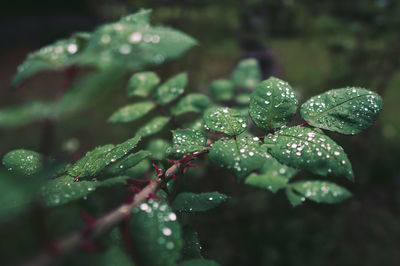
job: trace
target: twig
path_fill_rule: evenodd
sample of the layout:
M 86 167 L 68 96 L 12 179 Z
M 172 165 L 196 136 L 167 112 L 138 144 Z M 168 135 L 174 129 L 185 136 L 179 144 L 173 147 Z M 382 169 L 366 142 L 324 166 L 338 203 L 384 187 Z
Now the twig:
M 54 244 L 52 250 L 45 250 L 36 255 L 34 258 L 21 264 L 21 266 L 38 266 L 51 265 L 62 258 L 70 254 L 81 247 L 86 243 L 106 233 L 127 219 L 130 215 L 133 209 L 148 199 L 150 194 L 153 194 L 171 179 L 175 177 L 175 175 L 183 164 L 185 164 L 191 160 L 196 158 L 202 154 L 210 152 L 208 150 L 203 150 L 184 157 L 179 164 L 175 164 L 166 170 L 159 173 L 156 179 L 153 180 L 145 187 L 141 191 L 135 195 L 132 201 L 124 204 L 102 217 L 97 219 L 92 223 L 87 225 L 82 229 L 62 239 Z

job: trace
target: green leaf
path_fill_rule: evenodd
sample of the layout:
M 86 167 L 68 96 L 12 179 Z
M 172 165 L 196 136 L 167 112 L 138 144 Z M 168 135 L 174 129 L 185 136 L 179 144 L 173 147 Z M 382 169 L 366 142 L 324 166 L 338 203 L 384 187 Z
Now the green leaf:
M 202 258 L 201 251 L 201 246 L 199 241 L 197 232 L 191 227 L 186 225 L 183 229 L 183 237 L 184 245 L 182 250 L 183 258 L 184 259 L 198 258 Z
M 169 142 L 168 142 L 163 139 L 152 139 L 147 147 L 147 148 L 151 153 L 151 158 L 158 161 L 165 159 L 166 153 L 167 150 L 170 145 Z
M 42 168 L 42 162 L 41 155 L 38 153 L 33 151 L 22 149 L 18 149 L 9 152 L 4 156 L 2 162 L 5 167 L 10 171 L 14 173 L 29 176 L 37 174 Z
M 133 167 L 139 163 L 143 160 L 151 156 L 151 152 L 144 150 L 142 150 L 135 153 L 131 154 L 108 168 L 108 172 L 115 175 L 120 175 L 125 173 L 129 168 Z
M 0 110 L 0 127 L 7 128 L 13 128 L 21 126 L 46 118 L 50 116 L 51 105 L 44 103 L 34 101 L 36 102 L 30 102 L 15 106 L 7 107 Z
M 377 94 L 362 88 L 352 87 L 345 88 L 331 90 L 314 97 L 313 97 L 302 105 L 300 111 L 301 115 L 310 125 L 344 134 L 349 134 L 353 135 L 359 133 L 372 125 L 377 118 L 382 108 L 382 98 Z
M 236 98 L 236 102 L 240 105 L 243 105 L 248 106 L 250 102 L 250 95 L 246 93 L 241 93 L 243 94 L 239 94 Z
M 142 161 L 135 166 L 132 167 L 127 170 L 126 170 L 124 174 L 128 175 L 134 178 L 140 179 L 144 179 L 145 174 L 149 171 L 150 165 L 150 161 L 147 159 L 146 159 Z
M 142 203 L 139 207 L 134 209 L 130 220 L 131 234 L 132 243 L 135 248 L 135 257 L 139 265 L 148 265 L 161 266 L 176 265 L 178 260 L 180 257 L 180 252 L 183 245 L 181 237 L 181 230 L 175 214 L 171 211 L 166 202 L 158 200 L 156 201 L 150 200 L 146 203 Z
M 173 146 L 167 150 L 167 153 L 178 156 L 180 156 L 184 154 L 202 150 L 206 149 L 206 145 L 207 139 L 205 135 L 201 132 L 197 130 L 189 129 L 180 129 L 172 131 L 173 137 Z
M 203 117 L 206 129 L 224 133 L 230 136 L 236 136 L 246 130 L 248 125 L 246 120 L 239 111 L 226 107 L 213 107 L 206 110 Z
M 176 75 L 169 79 L 157 88 L 156 92 L 155 93 L 155 98 L 158 103 L 162 105 L 165 105 L 172 101 L 184 93 L 184 90 L 186 86 L 188 79 L 187 74 L 185 73 L 181 73 L 177 75 Z
M 99 254 L 95 254 L 95 258 L 94 265 L 99 266 L 134 266 L 134 264 L 132 261 L 131 257 L 121 248 L 117 246 L 110 246 L 106 251 Z M 83 264 L 86 265 L 91 265 L 89 261 L 89 264 Z
M 210 85 L 210 91 L 213 97 L 217 100 L 227 101 L 232 99 L 234 94 L 234 85 L 230 80 L 222 79 L 221 79 L 213 81 Z
M 152 11 L 151 9 L 142 9 L 137 12 L 133 14 L 131 14 L 121 18 L 121 21 L 124 21 L 144 26 L 148 25 L 150 23 L 150 19 Z
M 285 189 L 285 191 L 288 199 L 292 206 L 295 207 L 302 204 L 305 200 L 305 198 L 303 196 L 299 195 L 295 192 L 289 187 Z
M 130 97 L 134 96 L 147 97 L 155 88 L 160 82 L 160 79 L 156 73 L 152 72 L 142 72 L 134 74 L 130 79 L 129 79 L 127 87 L 127 95 Z
M 265 189 L 268 189 L 275 194 L 278 190 L 286 187 L 289 180 L 292 176 L 296 174 L 296 170 L 280 163 L 274 158 L 270 156 L 266 161 L 264 165 L 261 169 L 259 174 L 252 174 L 246 178 L 245 183 L 251 185 Z
M 155 106 L 154 102 L 148 101 L 144 101 L 146 102 L 141 102 L 128 105 L 121 108 L 112 114 L 112 115 L 109 119 L 109 121 L 114 122 L 130 122 L 138 119 L 142 117 L 152 110 Z
M 178 57 L 197 43 L 193 38 L 179 31 L 165 27 L 159 26 L 152 26 L 148 24 L 149 13 L 142 14 L 138 16 L 132 15 L 123 18 L 118 22 L 106 24 L 97 28 L 88 43 L 84 52 L 80 57 L 75 60 L 77 63 L 102 68 L 108 68 L 116 65 L 123 66 L 129 70 L 138 70 L 150 66 L 158 65 L 164 62 Z
M 180 266 L 219 266 L 221 265 L 212 260 L 202 259 L 189 259 L 191 260 L 186 260 L 181 262 L 179 265 Z
M 289 84 L 275 77 L 272 77 L 260 83 L 250 97 L 249 113 L 252 119 L 257 126 L 258 127 L 266 130 L 267 132 L 271 130 L 287 124 L 292 119 L 296 112 L 298 102 L 295 93 Z
M 190 128 L 196 130 L 203 130 L 204 128 L 203 120 L 202 118 L 198 118 L 198 119 L 192 121 L 184 124 L 185 129 L 186 128 Z
M 163 129 L 165 125 L 169 122 L 169 118 L 164 116 L 158 116 L 156 117 L 155 117 L 143 126 L 140 128 L 138 130 L 137 134 L 143 136 L 143 137 L 152 135 L 157 133 Z
M 173 211 L 188 212 L 201 212 L 210 210 L 215 208 L 223 202 L 227 200 L 229 197 L 223 194 L 216 192 L 202 193 L 198 194 L 194 193 L 185 192 L 178 194 L 172 205 Z
M 196 113 L 203 113 L 205 109 L 209 106 L 211 102 L 209 98 L 206 96 L 202 94 L 197 93 L 193 93 L 187 95 L 180 100 L 176 105 L 171 108 L 171 114 L 175 116 L 176 116 L 191 112 Z
M 258 138 L 242 137 L 244 138 L 230 139 L 222 138 L 214 143 L 209 154 L 211 162 L 222 168 L 226 168 L 237 176 L 239 180 L 241 180 L 253 171 L 260 169 L 264 165 L 265 161 L 271 156 L 267 152 L 266 146 L 261 144 Z
M 60 177 L 48 181 L 40 188 L 40 193 L 46 205 L 50 207 L 62 205 L 67 203 L 73 200 L 76 200 L 84 197 L 96 190 L 96 188 L 103 186 L 108 186 L 118 184 L 124 184 L 129 177 L 127 176 L 123 176 L 111 178 L 104 181 L 86 181 L 74 182 L 74 178 L 67 175 Z
M 326 176 L 329 174 L 337 176 L 344 176 L 350 180 L 354 179 L 352 168 L 347 156 L 342 148 L 326 135 L 306 127 L 290 127 L 279 130 L 273 135 L 268 135 L 264 142 L 268 144 L 270 153 L 282 163 L 297 168 L 304 169 L 316 174 Z
M 337 203 L 349 198 L 352 194 L 346 189 L 333 183 L 322 181 L 301 181 L 290 184 L 292 188 L 305 197 L 319 203 Z
M 232 79 L 235 85 L 242 88 L 253 89 L 261 80 L 261 71 L 258 63 L 256 59 L 244 59 L 239 62 L 232 74 Z
M 64 68 L 68 66 L 72 63 L 71 59 L 77 55 L 82 49 L 86 44 L 87 40 L 80 38 L 70 38 L 68 39 L 64 39 L 57 41 L 54 43 L 46 46 L 32 53 L 30 53 L 23 63 L 18 67 L 18 71 L 14 78 L 13 77 L 12 83 L 14 86 L 18 86 L 24 81 L 28 78 L 42 71 L 47 70 L 58 70 Z
M 99 147 L 89 152 L 82 158 L 73 165 L 67 172 L 69 176 L 82 178 L 87 177 L 93 177 L 97 175 L 107 166 L 116 162 L 120 159 L 124 157 L 136 147 L 141 138 L 140 136 L 135 136 L 135 137 L 115 146 L 111 145 L 112 144 Z

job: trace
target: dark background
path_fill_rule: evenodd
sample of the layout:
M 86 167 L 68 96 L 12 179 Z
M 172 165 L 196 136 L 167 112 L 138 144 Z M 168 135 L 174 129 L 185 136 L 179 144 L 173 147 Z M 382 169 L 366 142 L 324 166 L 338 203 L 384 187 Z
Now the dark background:
M 229 76 L 239 58 L 252 56 L 260 60 L 264 77 L 275 75 L 289 82 L 295 89 L 300 102 L 325 90 L 347 86 L 361 86 L 378 92 L 384 99 L 383 111 L 376 125 L 356 137 L 332 136 L 343 146 L 352 162 L 356 179 L 355 184 L 341 182 L 355 194 L 349 201 L 335 205 L 319 205 L 311 203 L 295 208 L 291 207 L 282 192 L 274 194 L 236 183 L 232 176 L 211 166 L 184 184 L 186 189 L 194 192 L 218 190 L 232 196 L 230 202 L 210 213 L 191 217 L 199 235 L 204 256 L 226 265 L 400 265 L 400 193 L 400 121 L 398 101 L 400 97 L 400 2 L 392 0 L 316 1 L 193 1 L 117 1 L 73 0 L 68 1 L 10 1 L 0 9 L 0 108 L 34 98 L 51 99 L 55 97 L 56 86 L 62 81 L 58 73 L 42 73 L 17 90 L 9 88 L 10 81 L 18 66 L 29 52 L 78 30 L 91 30 L 99 24 L 117 19 L 140 8 L 153 8 L 153 23 L 168 25 L 183 31 L 199 40 L 200 45 L 180 59 L 156 68 L 163 79 L 186 69 L 189 73 L 189 91 L 199 91 L 208 94 L 208 84 L 214 79 Z M 50 141 L 51 154 L 66 156 L 65 143 L 79 143 L 77 153 L 82 153 L 100 144 L 122 141 L 134 134 L 136 125 L 111 125 L 106 123 L 107 118 L 117 107 L 127 103 L 123 87 L 106 102 L 58 123 L 52 140 L 43 140 L 41 123 L 10 130 L 0 129 L 0 155 L 17 148 L 40 150 L 44 141 Z

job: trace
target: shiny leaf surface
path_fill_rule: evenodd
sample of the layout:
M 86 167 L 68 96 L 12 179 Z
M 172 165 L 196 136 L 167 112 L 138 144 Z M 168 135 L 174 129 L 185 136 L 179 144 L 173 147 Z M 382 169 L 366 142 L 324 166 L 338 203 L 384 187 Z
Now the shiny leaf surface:
M 19 149 L 8 152 L 3 158 L 2 162 L 5 167 L 10 171 L 14 173 L 23 175 L 28 176 L 36 174 L 42 169 L 42 164 L 41 155 L 36 152 L 24 149 Z
M 258 63 L 256 59 L 245 59 L 240 61 L 236 67 L 232 74 L 232 79 L 235 85 L 242 88 L 251 89 L 255 88 L 257 84 L 261 81 L 261 71 Z
M 258 127 L 266 130 L 267 132 L 273 129 L 286 125 L 293 117 L 296 112 L 298 102 L 297 101 L 295 93 L 289 84 L 277 78 L 272 77 L 260 83 L 250 97 L 249 113 L 252 119 L 257 126 Z
M 145 125 L 138 129 L 137 134 L 138 134 L 144 137 L 147 136 L 149 136 L 157 133 L 163 129 L 165 125 L 169 122 L 169 118 L 164 116 L 157 116 L 152 119 L 147 123 Z
M 142 117 L 152 110 L 155 106 L 154 102 L 148 101 L 144 101 L 146 102 L 141 102 L 128 105 L 125 106 L 119 109 L 115 112 L 113 113 L 109 119 L 110 122 L 130 122 L 138 119 Z
M 300 181 L 291 184 L 291 187 L 306 198 L 314 201 L 320 203 L 337 203 L 347 199 L 352 195 L 347 189 L 330 182 L 322 181 Z
M 203 117 L 206 129 L 224 133 L 230 136 L 236 136 L 246 130 L 248 125 L 246 120 L 239 111 L 226 107 L 213 107 L 206 110 Z
M 175 105 L 171 108 L 171 114 L 176 116 L 187 113 L 191 112 L 196 113 L 202 113 L 209 106 L 211 102 L 210 100 L 206 95 L 197 93 L 193 93 L 185 96 Z
M 323 93 L 317 96 L 313 97 L 302 105 L 300 111 L 301 115 L 310 125 L 344 134 L 357 134 L 369 127 L 375 122 L 382 108 L 382 98 L 377 94 L 362 88 L 348 87 L 349 88 L 336 89 Z
M 187 192 L 182 192 L 177 196 L 172 205 L 172 209 L 175 211 L 186 212 L 201 212 L 210 210 L 216 207 L 228 199 L 229 197 L 223 194 L 216 192 L 201 193 L 199 194 Z
M 188 80 L 187 74 L 185 73 L 181 73 L 169 79 L 157 88 L 156 92 L 155 93 L 155 98 L 158 103 L 162 105 L 165 105 L 172 101 L 178 97 L 182 94 L 183 94 Z
M 268 144 L 270 153 L 282 163 L 286 164 L 293 167 L 309 171 L 313 173 L 325 176 L 329 175 L 344 176 L 350 180 L 354 179 L 351 165 L 343 149 L 330 138 L 322 133 L 309 128 L 301 127 L 291 127 L 282 129 L 276 132 L 275 135 L 268 135 L 264 142 Z
M 130 79 L 129 79 L 127 87 L 127 95 L 130 97 L 134 96 L 147 97 L 155 88 L 160 82 L 160 79 L 156 73 L 152 72 L 142 72 L 134 74 Z

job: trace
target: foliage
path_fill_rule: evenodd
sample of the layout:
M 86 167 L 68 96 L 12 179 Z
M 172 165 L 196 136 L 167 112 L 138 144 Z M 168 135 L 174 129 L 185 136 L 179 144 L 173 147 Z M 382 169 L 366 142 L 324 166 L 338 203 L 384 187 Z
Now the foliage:
M 261 82 L 261 70 L 256 59 L 245 59 L 239 62 L 229 79 L 221 78 L 210 83 L 210 92 L 218 102 L 213 102 L 207 95 L 196 93 L 184 94 L 189 78 L 186 73 L 179 73 L 163 82 L 155 72 L 135 72 L 178 56 L 197 43 L 190 37 L 173 29 L 149 25 L 150 10 L 143 10 L 135 14 L 124 17 L 117 22 L 100 26 L 91 33 L 74 34 L 68 39 L 57 42 L 29 55 L 20 68 L 14 80 L 14 85 L 19 85 L 28 78 L 43 70 L 63 70 L 73 67 L 92 67 L 96 69 L 84 79 L 76 81 L 59 102 L 29 104 L 0 111 L 0 125 L 4 127 L 17 126 L 43 119 L 56 119 L 81 109 L 99 93 L 128 79 L 126 94 L 133 102 L 112 113 L 108 121 L 115 123 L 128 123 L 148 118 L 128 140 L 117 145 L 108 144 L 94 148 L 74 163 L 61 162 L 55 167 L 55 159 L 27 150 L 14 150 L 3 156 L 3 163 L 9 172 L 2 171 L 2 186 L 7 190 L 2 197 L 1 217 L 8 215 L 11 208 L 23 212 L 33 200 L 39 202 L 45 212 L 76 205 L 84 209 L 88 198 L 93 198 L 95 209 L 103 215 L 116 205 L 122 205 L 123 210 L 133 207 L 117 222 L 86 217 L 86 230 L 81 236 L 86 242 L 85 234 L 101 237 L 102 244 L 109 248 L 102 256 L 118 259 L 130 265 L 129 256 L 140 265 L 219 265 L 202 257 L 196 231 L 184 222 L 194 212 L 202 212 L 217 208 L 230 197 L 218 192 L 181 192 L 178 185 L 182 178 L 190 179 L 192 171 L 188 172 L 188 167 L 197 167 L 190 162 L 207 153 L 212 164 L 235 175 L 239 184 L 247 184 L 273 192 L 284 190 L 289 201 L 295 207 L 307 199 L 320 203 L 338 203 L 352 196 L 346 188 L 329 181 L 302 178 L 298 173 L 320 175 L 330 180 L 332 176 L 354 180 L 352 166 L 343 148 L 330 137 L 322 129 L 350 135 L 358 134 L 373 124 L 382 108 L 382 100 L 378 94 L 362 88 L 334 89 L 312 98 L 301 105 L 300 114 L 306 121 L 298 126 L 292 121 L 299 106 L 295 91 L 286 81 L 273 77 Z M 148 137 L 166 130 L 167 125 L 172 126 L 172 143 L 160 138 Z M 121 234 L 115 237 L 116 230 L 109 232 L 106 227 L 98 229 L 99 221 L 119 227 Z M 180 117 L 189 114 L 195 117 L 191 126 L 179 125 Z M 147 150 L 142 149 L 142 140 L 148 140 Z M 10 263 L 20 258 L 11 256 Z M 149 168 L 152 162 L 156 173 Z M 212 167 L 205 162 L 204 169 Z M 166 160 L 168 156 L 178 160 Z M 25 185 L 19 180 L 27 180 Z M 208 177 L 205 171 L 202 178 Z

